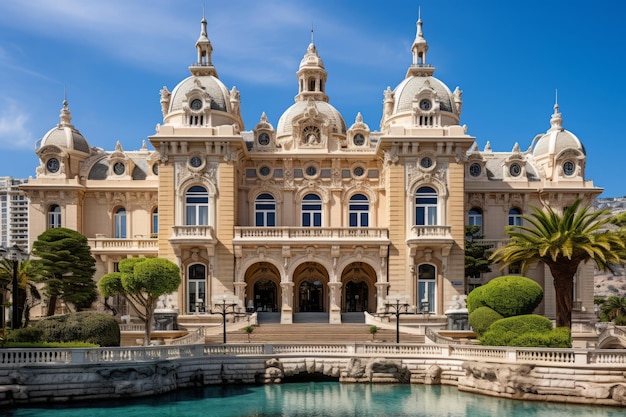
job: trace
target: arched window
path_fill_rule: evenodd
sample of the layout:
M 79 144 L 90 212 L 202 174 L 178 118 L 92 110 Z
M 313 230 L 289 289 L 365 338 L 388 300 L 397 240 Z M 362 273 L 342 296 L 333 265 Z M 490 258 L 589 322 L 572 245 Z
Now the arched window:
M 119 239 L 123 239 L 127 238 L 127 213 L 125 208 L 119 208 L 114 215 L 114 237 Z
M 468 225 L 471 226 L 477 226 L 481 228 L 482 231 L 483 219 L 483 214 L 481 209 L 477 208 L 473 208 L 469 211 L 468 216 Z
M 185 200 L 186 208 L 186 225 L 208 225 L 209 211 L 209 195 L 207 189 L 201 186 L 193 186 L 187 191 Z
M 512 208 L 514 209 L 509 210 L 508 217 L 508 225 L 511 226 L 521 226 L 522 224 L 522 215 L 521 210 L 517 208 Z
M 308 194 L 303 198 L 302 207 L 302 227 L 321 227 L 322 223 L 322 206 L 320 197 L 314 194 Z
M 419 188 L 416 193 L 415 200 L 415 225 L 437 225 L 438 198 L 437 193 L 433 188 L 426 186 Z
M 187 287 L 188 301 L 188 313 L 202 313 L 206 312 L 206 267 L 202 264 L 193 264 L 188 267 L 188 283 Z
M 61 209 L 59 205 L 53 205 L 49 207 L 48 216 L 48 228 L 57 228 L 62 226 L 61 219 Z
M 255 203 L 255 226 L 260 227 L 271 227 L 276 226 L 276 203 L 275 199 L 271 194 L 267 193 L 263 193 L 256 198 Z
M 432 313 L 435 312 L 436 290 L 436 267 L 430 264 L 421 264 L 418 268 L 418 304 L 420 312 L 428 312 Z
M 151 235 L 155 238 L 158 233 L 158 207 L 152 211 L 151 220 Z
M 350 198 L 349 207 L 349 227 L 369 227 L 369 203 L 368 199 L 365 195 L 361 194 L 355 194 Z

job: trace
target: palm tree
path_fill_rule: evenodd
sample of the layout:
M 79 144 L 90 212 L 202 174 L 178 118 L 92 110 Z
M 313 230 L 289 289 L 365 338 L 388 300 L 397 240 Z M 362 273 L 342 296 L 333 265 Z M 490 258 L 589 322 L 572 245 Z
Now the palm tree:
M 556 327 L 571 327 L 571 319 L 573 292 L 573 279 L 581 262 L 594 261 L 600 270 L 606 270 L 611 263 L 623 263 L 618 252 L 624 249 L 624 242 L 616 233 L 600 229 L 610 220 L 608 211 L 590 211 L 590 207 L 579 208 L 582 200 L 578 199 L 559 216 L 550 206 L 544 212 L 536 206 L 530 216 L 523 216 L 524 220 L 533 226 L 512 226 L 507 228 L 506 232 L 511 238 L 508 244 L 496 250 L 491 258 L 494 262 L 502 264 L 502 268 L 512 264 L 520 264 L 524 275 L 529 265 L 539 262 L 545 263 L 549 268 L 553 277 L 556 297 Z
M 12 308 L 18 308 L 19 316 L 19 322 L 22 323 L 22 319 L 25 319 L 24 326 L 28 325 L 30 314 L 30 309 L 41 301 L 41 296 L 34 282 L 29 279 L 30 260 L 18 262 L 17 276 L 18 280 L 18 305 Z M 2 259 L 0 262 L 0 289 L 5 292 L 12 283 L 13 271 L 13 261 Z M 11 291 L 15 290 L 11 287 Z
M 600 308 L 603 317 L 606 317 L 607 321 L 612 321 L 619 317 L 623 316 L 626 317 L 626 297 L 613 296 L 609 296 L 606 301 L 603 302 Z

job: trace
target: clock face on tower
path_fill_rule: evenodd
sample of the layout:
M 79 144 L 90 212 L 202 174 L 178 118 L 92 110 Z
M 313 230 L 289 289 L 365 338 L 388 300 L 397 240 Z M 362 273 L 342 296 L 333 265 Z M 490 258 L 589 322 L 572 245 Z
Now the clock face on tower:
M 47 169 L 50 173 L 55 173 L 59 171 L 60 165 L 59 160 L 55 158 L 51 158 L 47 161 L 46 165 Z
M 268 133 L 264 132 L 258 136 L 258 143 L 261 145 L 265 146 L 269 144 L 270 142 L 270 138 Z
M 190 104 L 190 108 L 194 110 L 200 110 L 202 107 L 202 101 L 198 99 L 193 99 Z
M 125 171 L 125 167 L 123 163 L 119 162 L 118 162 L 114 164 L 113 169 L 113 170 L 116 175 L 120 175 L 124 174 Z

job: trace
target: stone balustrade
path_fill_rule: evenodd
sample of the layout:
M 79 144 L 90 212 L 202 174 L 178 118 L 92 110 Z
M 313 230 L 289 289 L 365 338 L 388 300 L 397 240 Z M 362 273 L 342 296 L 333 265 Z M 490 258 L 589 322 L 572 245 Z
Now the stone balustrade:
M 236 383 L 257 384 L 280 383 L 286 378 L 308 374 L 322 374 L 344 383 L 402 383 L 441 384 L 457 386 L 459 390 L 507 398 L 609 405 L 626 407 L 626 350 L 540 349 L 462 345 L 372 343 L 341 344 L 197 344 L 142 347 L 80 348 L 70 349 L 0 349 L 0 406 L 39 403 L 132 397 L 158 394 L 182 388 L 206 385 Z
M 34 364 L 90 364 L 133 361 L 168 360 L 215 355 L 305 355 L 312 354 L 318 356 L 357 355 L 419 357 L 423 356 L 504 363 L 548 363 L 556 365 L 568 366 L 572 364 L 597 366 L 604 365 L 626 364 L 626 350 L 562 349 L 498 347 L 467 345 L 432 345 L 375 343 L 353 344 L 263 344 L 244 343 L 244 344 L 209 345 L 197 344 L 173 344 L 164 346 L 49 349 L 0 349 L 0 368 Z

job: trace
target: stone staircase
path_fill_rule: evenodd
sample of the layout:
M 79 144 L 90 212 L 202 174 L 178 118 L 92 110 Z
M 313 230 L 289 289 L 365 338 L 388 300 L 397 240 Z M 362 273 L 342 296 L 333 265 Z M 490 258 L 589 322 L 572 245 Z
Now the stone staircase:
M 318 323 L 297 323 L 291 324 L 265 323 L 261 322 L 250 335 L 250 343 L 263 343 L 267 344 L 280 343 L 292 343 L 296 344 L 305 343 L 317 344 L 324 343 L 367 343 L 372 342 L 372 336 L 369 331 L 370 326 L 365 324 L 351 323 L 338 324 Z M 396 343 L 396 334 L 394 330 L 379 329 L 373 340 L 379 342 Z M 227 343 L 248 343 L 248 335 L 242 330 L 227 332 Z M 424 343 L 425 339 L 423 335 L 400 333 L 400 343 Z M 223 335 L 219 334 L 205 337 L 205 343 L 222 343 Z

